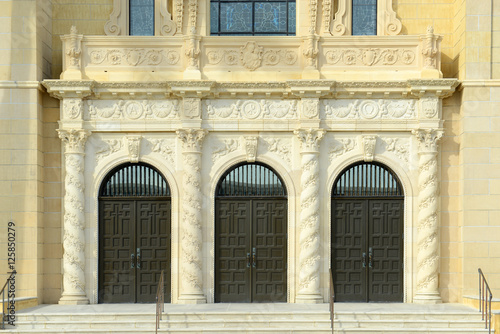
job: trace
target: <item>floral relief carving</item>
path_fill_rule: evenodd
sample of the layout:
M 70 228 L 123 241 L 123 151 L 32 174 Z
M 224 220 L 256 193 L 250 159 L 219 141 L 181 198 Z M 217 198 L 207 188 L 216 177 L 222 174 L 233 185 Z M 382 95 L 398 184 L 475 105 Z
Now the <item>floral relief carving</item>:
M 175 0 L 174 6 L 175 20 L 177 27 L 177 32 L 181 33 L 182 32 L 182 28 L 184 9 L 183 0 Z
M 173 165 L 174 163 L 174 150 L 171 148 L 174 147 L 174 143 L 170 143 L 170 142 L 164 139 L 150 139 L 149 141 L 151 146 L 151 150 L 152 152 L 160 154 L 169 164 Z
M 329 153 L 330 161 L 332 161 L 336 158 L 353 150 L 357 147 L 357 141 L 354 139 L 343 138 L 345 139 L 340 139 L 336 140 L 337 144 L 333 145 L 333 146 Z
M 297 116 L 297 100 L 287 100 L 283 101 L 267 100 L 261 100 L 260 102 L 253 100 L 205 100 L 206 111 L 204 117 L 210 119 L 263 119 L 295 119 Z
M 288 140 L 276 138 L 267 138 L 265 139 L 264 139 L 268 146 L 268 151 L 277 154 L 281 159 L 289 164 L 291 164 L 291 144 Z
M 256 63 L 253 63 L 254 67 L 249 64 L 253 62 L 248 63 L 249 69 L 254 70 L 263 65 L 266 66 L 275 66 L 280 64 L 285 65 L 293 65 L 297 62 L 298 56 L 296 52 L 290 50 L 276 49 L 268 49 L 266 50 L 262 47 L 258 47 L 266 51 L 262 51 L 261 62 L 257 61 L 260 58 L 256 58 Z M 222 62 L 226 65 L 231 66 L 235 66 L 239 64 L 248 68 L 244 63 L 244 61 L 249 61 L 250 55 L 242 60 L 240 58 L 240 53 L 235 50 L 212 50 L 207 52 L 208 63 L 211 65 L 216 65 Z
M 365 66 L 370 66 L 379 65 L 388 66 L 397 64 L 404 65 L 413 65 L 415 61 L 416 55 L 414 51 L 410 49 L 393 49 L 385 48 L 387 49 L 373 48 L 347 48 L 345 49 L 335 49 L 326 51 L 325 56 L 327 64 L 332 65 Z
M 133 100 L 125 101 L 121 100 L 117 101 L 95 100 L 96 101 L 88 100 L 87 103 L 88 115 L 86 115 L 86 119 L 121 119 L 135 120 L 140 119 L 157 119 L 174 118 L 178 117 L 179 101 L 177 100 L 145 100 L 141 101 Z
M 238 140 L 234 139 L 223 140 L 222 145 L 214 147 L 214 149 L 212 155 L 212 160 L 214 163 L 220 158 L 226 155 L 239 149 L 239 144 Z
M 394 138 L 383 138 L 383 140 L 386 144 L 386 150 L 395 154 L 400 160 L 406 164 L 410 163 L 409 162 L 409 143 L 400 139 Z
M 381 100 L 375 101 L 377 100 L 324 100 L 325 112 L 326 119 L 411 119 L 415 118 L 415 106 L 416 100 Z
M 167 66 L 176 65 L 179 61 L 180 57 L 179 52 L 169 49 L 147 49 L 143 48 L 125 49 L 105 49 L 89 48 L 89 57 L 91 65 L 119 66 L 121 65 L 130 66 L 153 65 L 162 65 Z
M 83 106 L 83 102 L 81 99 L 77 98 L 65 98 L 63 101 L 63 107 L 64 115 L 69 118 L 71 119 L 75 119 L 79 117 L 82 113 Z
M 114 153 L 120 151 L 123 145 L 121 140 L 115 139 L 111 139 L 109 140 L 102 140 L 96 144 L 96 149 L 95 153 L 96 161 L 97 164 L 104 158 Z

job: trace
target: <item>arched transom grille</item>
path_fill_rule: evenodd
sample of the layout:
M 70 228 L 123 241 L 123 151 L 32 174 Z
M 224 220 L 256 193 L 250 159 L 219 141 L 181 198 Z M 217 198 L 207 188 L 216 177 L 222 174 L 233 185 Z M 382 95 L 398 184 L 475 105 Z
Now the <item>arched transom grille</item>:
M 264 165 L 256 164 L 244 164 L 236 167 L 223 176 L 217 188 L 216 195 L 218 197 L 229 197 L 233 196 L 240 197 L 248 197 L 252 196 L 259 197 L 286 197 L 286 190 L 280 177 L 272 170 Z
M 139 163 L 137 164 L 128 164 L 120 166 L 111 172 L 104 181 L 101 187 L 100 196 L 105 197 L 145 197 L 170 196 L 170 190 L 168 184 L 161 174 L 154 168 L 145 164 Z
M 389 169 L 381 165 L 374 163 L 359 163 L 348 168 L 338 177 L 334 185 L 332 193 L 332 197 L 380 197 L 393 196 L 402 197 L 404 194 L 396 175 Z

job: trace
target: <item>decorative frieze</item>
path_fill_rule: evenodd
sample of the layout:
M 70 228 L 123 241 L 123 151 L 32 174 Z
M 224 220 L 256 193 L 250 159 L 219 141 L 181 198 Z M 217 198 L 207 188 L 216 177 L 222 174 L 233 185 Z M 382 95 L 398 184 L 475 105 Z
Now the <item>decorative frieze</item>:
M 254 100 L 205 100 L 204 105 L 204 118 L 209 119 L 297 119 L 297 100 L 262 100 L 258 101 Z
M 324 52 L 326 63 L 333 66 L 392 66 L 396 65 L 409 66 L 415 66 L 416 55 L 414 49 L 402 48 L 371 48 L 325 48 Z
M 180 58 L 180 54 L 177 50 L 161 48 L 87 48 L 89 61 L 89 65 L 94 66 L 130 66 L 134 67 L 141 66 L 173 66 L 178 64 Z
M 324 100 L 325 119 L 416 119 L 415 108 L 416 100 L 375 100 L 366 99 L 362 100 Z
M 121 100 L 116 101 L 102 100 L 87 100 L 87 110 L 84 119 L 89 120 L 121 119 L 126 120 L 153 119 L 165 119 L 178 118 L 179 108 L 179 100 L 131 100 L 127 101 Z

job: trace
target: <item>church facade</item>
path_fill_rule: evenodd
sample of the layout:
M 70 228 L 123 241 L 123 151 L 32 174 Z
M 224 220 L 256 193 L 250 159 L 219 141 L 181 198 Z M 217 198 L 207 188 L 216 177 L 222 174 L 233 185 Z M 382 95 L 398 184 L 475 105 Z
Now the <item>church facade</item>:
M 2 80 L 4 156 L 2 221 L 16 223 L 16 251 L 17 289 L 19 297 L 36 297 L 38 303 L 80 304 L 153 302 L 160 273 L 164 272 L 167 300 L 173 303 L 257 302 L 327 303 L 331 278 L 339 301 L 428 303 L 461 302 L 476 294 L 478 266 L 486 273 L 494 292 L 498 291 L 500 232 L 498 204 L 500 197 L 499 152 L 500 115 L 496 102 L 495 10 L 480 2 L 443 1 L 432 5 L 393 0 L 365 1 L 145 1 L 96 1 L 24 1 L 31 11 L 23 11 L 17 2 L 9 2 L 11 60 Z M 8 238 L 0 240 L 7 250 Z

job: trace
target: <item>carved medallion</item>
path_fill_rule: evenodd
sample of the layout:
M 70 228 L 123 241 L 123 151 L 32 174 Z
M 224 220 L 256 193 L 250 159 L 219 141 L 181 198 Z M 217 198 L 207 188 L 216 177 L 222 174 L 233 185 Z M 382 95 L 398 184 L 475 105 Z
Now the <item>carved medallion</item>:
M 263 48 L 259 46 L 254 42 L 247 42 L 245 46 L 240 48 L 240 60 L 243 66 L 251 71 L 256 69 L 261 66 L 262 60 L 262 56 Z
M 367 100 L 363 100 L 359 105 L 359 111 L 360 115 L 364 118 L 371 119 L 375 118 L 378 115 L 379 111 L 379 106 L 375 101 Z
M 137 101 L 127 101 L 124 106 L 124 110 L 123 110 L 125 117 L 134 120 L 140 118 L 143 114 L 143 107 L 141 103 Z
M 261 107 L 259 103 L 255 101 L 251 100 L 242 103 L 241 108 L 241 112 L 242 116 L 246 118 L 253 119 L 258 118 L 261 113 Z

